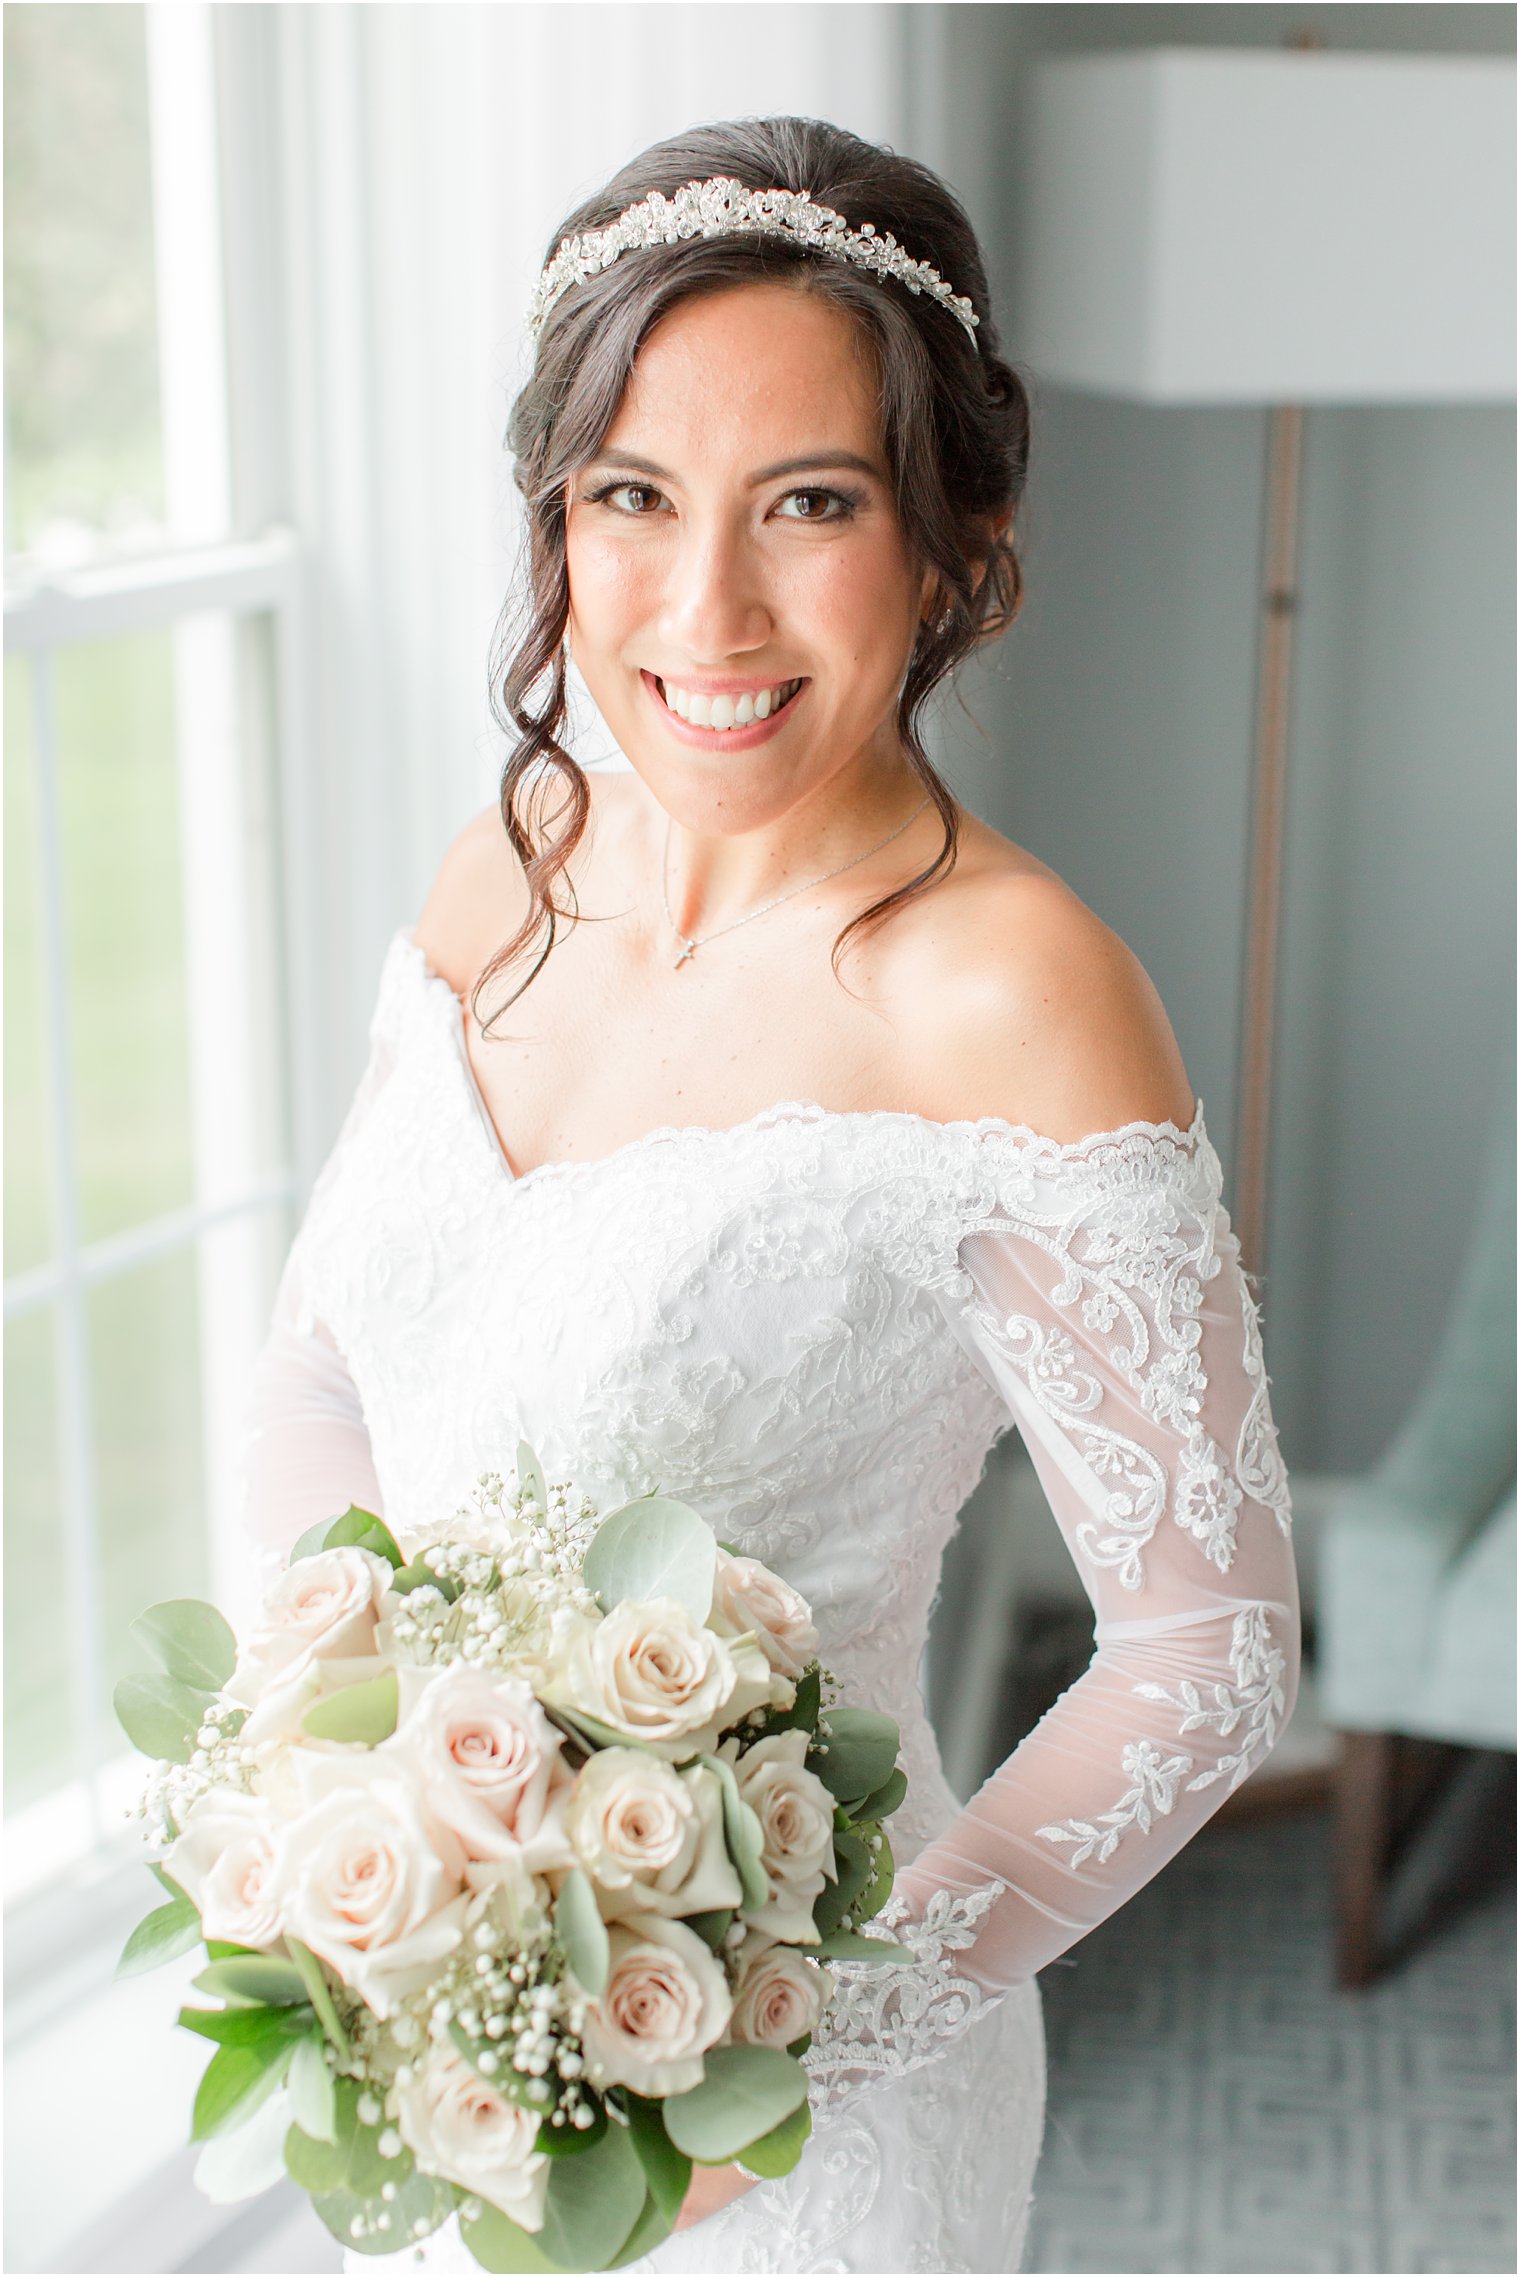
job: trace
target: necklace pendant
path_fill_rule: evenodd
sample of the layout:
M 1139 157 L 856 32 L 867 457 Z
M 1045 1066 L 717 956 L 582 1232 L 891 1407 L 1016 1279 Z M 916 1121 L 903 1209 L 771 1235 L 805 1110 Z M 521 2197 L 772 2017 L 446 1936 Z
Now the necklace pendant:
M 697 944 L 694 940 L 688 940 L 683 936 L 677 936 L 682 942 L 681 952 L 673 963 L 673 969 L 678 969 L 694 955 Z

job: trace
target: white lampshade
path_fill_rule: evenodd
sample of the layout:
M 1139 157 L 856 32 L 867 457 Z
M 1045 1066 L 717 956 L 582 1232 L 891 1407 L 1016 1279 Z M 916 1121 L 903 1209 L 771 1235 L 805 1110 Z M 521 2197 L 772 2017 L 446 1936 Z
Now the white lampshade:
M 1506 59 L 1196 48 L 1135 51 L 1047 61 L 1035 70 L 1027 161 L 1027 229 L 1014 335 L 1020 355 L 1054 383 L 1158 403 L 1503 401 L 1515 393 L 1515 65 Z

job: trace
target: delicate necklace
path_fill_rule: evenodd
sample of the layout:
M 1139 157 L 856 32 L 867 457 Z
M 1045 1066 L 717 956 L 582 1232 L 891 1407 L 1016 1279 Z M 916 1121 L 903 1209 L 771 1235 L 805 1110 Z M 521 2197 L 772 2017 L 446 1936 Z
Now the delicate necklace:
M 706 935 L 685 936 L 676 924 L 668 898 L 668 863 L 670 828 L 668 823 L 662 861 L 661 884 L 665 916 L 682 949 L 672 965 L 677 970 L 703 946 L 761 917 L 795 896 L 832 881 L 884 849 L 902 835 L 931 802 L 927 797 L 897 826 L 884 837 L 834 870 L 803 882 Z

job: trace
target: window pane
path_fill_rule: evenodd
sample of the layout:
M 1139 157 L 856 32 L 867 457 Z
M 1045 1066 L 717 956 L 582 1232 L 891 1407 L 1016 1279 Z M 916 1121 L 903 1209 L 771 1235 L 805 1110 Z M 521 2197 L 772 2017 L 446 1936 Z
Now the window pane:
M 51 1247 L 45 1016 L 42 985 L 38 883 L 35 760 L 32 736 L 32 666 L 25 656 L 6 659 L 4 679 L 5 766 L 4 771 L 4 1161 L 5 1273 L 14 1274 L 46 1261 Z
M 6 1811 L 15 1811 L 36 1800 L 74 1772 L 69 1659 L 61 1611 L 68 1601 L 57 1449 L 57 1408 L 53 1312 L 50 1307 L 7 1324 L 4 1357 L 5 1441 L 4 1449 L 5 1733 Z
M 151 1665 L 129 1631 L 132 1620 L 152 1602 L 207 1594 L 208 1554 L 204 1512 L 198 1298 L 193 1250 L 152 1263 L 97 1287 L 89 1299 L 89 1349 L 92 1374 L 100 1525 L 98 1549 L 105 1657 L 105 1725 L 96 1742 L 102 1757 L 120 1753 L 125 1743 L 108 1707 L 117 1680 Z
M 4 8 L 4 218 L 8 514 L 7 548 L 65 560 L 93 550 L 100 538 L 129 543 L 163 526 L 164 506 L 145 20 L 142 5 L 29 5 Z
M 188 1022 L 181 875 L 180 823 L 170 636 L 153 634 L 64 650 L 56 661 L 56 727 L 72 1074 L 82 1233 L 89 1241 L 193 1200 Z

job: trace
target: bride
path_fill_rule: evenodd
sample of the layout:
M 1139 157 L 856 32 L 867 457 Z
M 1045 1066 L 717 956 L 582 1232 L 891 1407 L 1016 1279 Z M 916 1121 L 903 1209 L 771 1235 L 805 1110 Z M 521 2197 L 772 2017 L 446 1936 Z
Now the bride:
M 1292 1708 L 1299 1634 L 1288 1515 L 1254 1307 L 1220 1197 L 1220 1170 L 1158 998 L 1131 953 L 1044 864 L 958 807 L 919 739 L 925 699 L 1019 603 L 1012 523 L 1025 475 L 1027 399 L 999 352 L 978 245 L 957 202 L 928 171 L 821 122 L 777 118 L 702 128 L 644 153 L 573 215 L 534 301 L 536 360 L 510 430 L 532 540 L 527 618 L 503 685 L 515 743 L 501 797 L 451 848 L 414 932 L 397 935 L 383 969 L 368 1070 L 290 1257 L 256 1394 L 251 1523 L 271 1549 L 354 1499 L 404 1526 L 435 1519 L 529 1438 L 547 1464 L 618 1500 L 657 1488 L 680 1495 L 805 1592 L 847 1697 L 899 1718 L 910 1780 L 891 1918 L 921 1959 L 913 1972 L 844 1971 L 832 2033 L 811 2055 L 815 2134 L 793 2174 L 758 2186 L 735 2168 L 700 2172 L 677 2233 L 641 2267 L 671 2270 L 1009 2271 L 1019 2264 L 1044 2111 L 1038 1973 L 1153 1875 L 1269 1750 Z M 916 1679 L 942 1552 L 993 1440 L 1011 1421 L 1024 1437 L 1098 1617 L 1092 1665 L 963 1809 L 945 1784 Z M 633 771 L 591 783 L 561 747 L 570 654 Z M 473 2268 L 452 2224 L 414 2253 L 428 2268 Z

